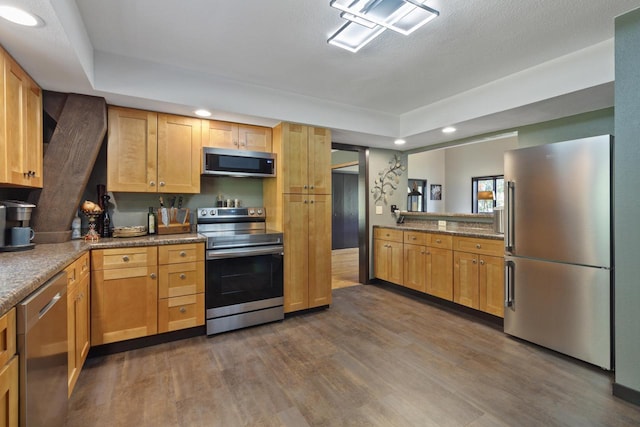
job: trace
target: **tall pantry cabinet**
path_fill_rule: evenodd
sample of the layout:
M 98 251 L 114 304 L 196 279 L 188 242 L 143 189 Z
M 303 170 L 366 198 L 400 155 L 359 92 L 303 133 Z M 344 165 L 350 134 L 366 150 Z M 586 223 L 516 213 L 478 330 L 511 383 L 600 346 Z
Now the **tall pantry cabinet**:
M 281 123 L 273 129 L 273 151 L 276 155 L 276 177 L 264 180 L 264 198 L 267 215 L 268 227 L 282 230 L 284 234 L 284 309 L 286 313 L 331 304 L 331 137 L 330 130 L 297 124 Z

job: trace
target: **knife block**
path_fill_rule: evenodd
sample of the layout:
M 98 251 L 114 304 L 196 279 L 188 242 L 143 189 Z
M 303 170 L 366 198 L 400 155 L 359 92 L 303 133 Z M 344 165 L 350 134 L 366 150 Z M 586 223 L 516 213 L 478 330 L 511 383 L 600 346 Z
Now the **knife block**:
M 189 208 L 156 208 L 157 226 L 157 234 L 161 235 L 170 234 L 174 234 L 189 233 L 191 230 L 191 226 L 189 220 Z M 169 221 L 168 225 L 165 225 L 162 220 L 162 213 L 163 209 L 166 210 Z M 178 220 L 183 214 L 185 217 L 185 222 L 179 222 Z

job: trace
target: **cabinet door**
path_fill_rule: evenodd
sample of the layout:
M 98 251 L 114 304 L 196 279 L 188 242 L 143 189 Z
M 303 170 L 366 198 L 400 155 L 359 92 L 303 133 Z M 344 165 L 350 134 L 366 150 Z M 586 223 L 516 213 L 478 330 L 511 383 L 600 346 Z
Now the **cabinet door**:
M 156 266 L 145 267 L 125 268 L 93 271 L 91 283 L 91 345 L 97 345 L 157 334 L 157 310 L 158 304 L 157 293 Z
M 283 193 L 304 194 L 308 193 L 308 127 L 298 124 L 282 123 L 282 136 L 283 140 L 282 155 L 278 161 L 282 162 L 283 168 Z
M 25 167 L 25 154 L 24 150 L 26 137 L 27 98 L 28 78 L 26 74 L 12 58 L 6 55 L 4 60 L 5 118 L 3 125 L 4 129 L 5 142 L 7 145 L 8 160 L 6 181 L 11 184 L 24 185 L 28 184 L 27 177 L 28 170 Z
M 19 385 L 18 381 L 19 363 L 19 358 L 15 355 L 7 365 L 0 366 L 0 415 L 2 418 L 2 425 L 9 427 L 17 427 L 19 424 Z
M 299 194 L 285 194 L 283 198 L 284 242 L 284 312 L 290 312 L 308 308 L 309 304 L 309 290 L 308 286 L 309 270 L 309 221 L 308 196 Z
M 479 309 L 499 317 L 504 317 L 504 259 L 500 257 L 488 256 L 481 256 L 479 263 Z
M 310 127 L 308 130 L 308 176 L 309 192 L 315 194 L 331 194 L 331 133 L 329 129 Z
M 79 369 L 81 369 L 88 355 L 90 347 L 90 279 L 88 275 L 79 283 L 77 300 L 75 306 L 75 314 L 76 326 L 75 331 L 77 364 Z
M 139 192 L 157 192 L 157 114 L 152 112 L 116 107 L 109 107 L 108 112 L 107 180 L 108 191 Z
M 272 132 L 271 128 L 265 127 L 246 125 L 238 125 L 238 143 L 240 149 L 244 149 L 249 151 L 268 152 L 272 152 Z
M 410 244 L 404 244 L 404 277 L 403 284 L 404 286 L 418 291 L 425 292 L 426 288 L 427 268 L 427 257 L 426 248 L 422 246 Z
M 451 250 L 431 247 L 428 247 L 427 268 L 427 275 L 426 292 L 431 295 L 451 301 L 453 300 L 453 254 Z
M 389 277 L 388 281 L 397 284 L 402 284 L 404 276 L 403 249 L 403 244 L 398 242 L 387 242 L 389 246 L 389 265 L 388 269 L 389 273 Z
M 27 181 L 29 186 L 41 188 L 43 184 L 43 137 L 42 114 L 42 91 L 32 79 L 27 79 L 26 98 L 26 121 L 24 153 L 24 169 L 28 171 Z
M 200 193 L 201 130 L 202 120 L 186 117 L 163 114 L 158 114 L 158 143 L 157 164 L 158 192 L 181 193 Z
M 78 376 L 79 368 L 77 364 L 76 349 L 76 304 L 78 292 L 77 283 L 73 285 L 68 285 L 67 294 L 67 333 L 68 353 L 67 357 L 68 367 L 68 396 L 71 396 L 71 394 Z
M 454 251 L 454 302 L 473 308 L 478 309 L 479 304 L 478 269 L 478 255 L 471 253 Z
M 308 283 L 309 291 L 309 307 L 316 307 L 331 304 L 332 271 L 331 258 L 331 195 L 316 195 L 309 197 L 308 209 L 309 209 L 309 228 L 308 248 L 309 278 Z
M 213 147 L 229 149 L 238 149 L 238 125 L 234 123 L 210 120 L 202 120 L 202 132 L 201 147 Z
M 388 280 L 389 274 L 388 268 L 389 264 L 389 259 L 388 242 L 384 240 L 380 239 L 374 239 L 374 276 L 379 279 L 384 280 Z

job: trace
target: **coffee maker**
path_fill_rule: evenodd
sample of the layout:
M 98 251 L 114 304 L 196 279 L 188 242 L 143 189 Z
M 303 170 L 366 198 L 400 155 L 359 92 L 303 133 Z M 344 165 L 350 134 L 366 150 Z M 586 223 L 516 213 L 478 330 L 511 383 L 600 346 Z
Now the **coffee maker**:
M 4 201 L 0 201 L 0 252 L 27 250 L 35 248 L 35 244 L 31 242 L 33 236 L 33 232 L 29 227 L 32 211 L 36 206 L 30 203 L 14 200 L 8 200 Z M 27 237 L 22 236 L 25 232 Z M 19 237 L 21 241 L 16 241 Z

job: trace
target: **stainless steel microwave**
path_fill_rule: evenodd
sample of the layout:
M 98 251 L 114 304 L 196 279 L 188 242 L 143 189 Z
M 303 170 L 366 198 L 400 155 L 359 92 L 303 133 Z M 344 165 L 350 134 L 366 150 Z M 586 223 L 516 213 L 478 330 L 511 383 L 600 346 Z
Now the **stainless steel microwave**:
M 246 177 L 276 177 L 276 155 L 272 153 L 236 150 L 205 147 L 203 150 L 203 175 L 235 176 Z

